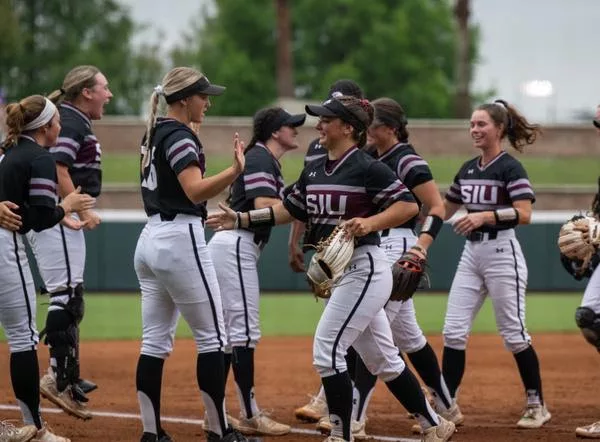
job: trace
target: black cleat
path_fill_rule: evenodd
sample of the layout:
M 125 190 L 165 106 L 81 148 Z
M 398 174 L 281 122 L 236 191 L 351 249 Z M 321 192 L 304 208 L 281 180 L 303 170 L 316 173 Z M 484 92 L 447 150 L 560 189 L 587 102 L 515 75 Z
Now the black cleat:
M 86 394 L 91 392 L 97 389 L 98 387 L 96 384 L 88 380 L 83 379 L 79 379 L 76 383 L 82 391 Z
M 206 433 L 207 435 L 207 442 L 248 442 L 247 438 L 243 434 L 236 430 L 231 427 L 230 426 L 223 437 L 222 437 L 215 433 L 210 431 Z
M 157 442 L 158 440 L 157 436 L 156 434 L 144 432 L 140 440 L 140 442 Z

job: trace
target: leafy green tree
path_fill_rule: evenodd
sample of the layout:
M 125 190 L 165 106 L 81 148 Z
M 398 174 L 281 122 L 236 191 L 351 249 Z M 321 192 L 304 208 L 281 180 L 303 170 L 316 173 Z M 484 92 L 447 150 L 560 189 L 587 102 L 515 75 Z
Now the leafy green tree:
M 36 93 L 48 93 L 60 87 L 65 74 L 74 66 L 82 64 L 92 64 L 98 66 L 105 74 L 115 97 L 108 106 L 108 113 L 139 113 L 144 99 L 162 71 L 162 64 L 157 54 L 159 48 L 146 45 L 135 50 L 130 42 L 137 28 L 126 10 L 116 0 L 0 0 L 0 13 L 4 11 L 4 3 L 10 3 L 12 7 L 10 16 L 16 19 L 17 29 L 13 33 L 13 38 L 17 43 L 12 50 L 10 46 L 0 45 L 0 57 L 3 63 L 0 69 L 0 86 L 4 87 L 10 99 L 14 99 Z
M 339 78 L 353 78 L 361 84 L 369 97 L 390 96 L 400 101 L 412 117 L 448 117 L 452 115 L 454 98 L 455 54 L 457 33 L 450 2 L 439 0 L 381 0 L 375 1 L 353 0 L 304 0 L 300 2 L 289 2 L 291 8 L 296 92 L 298 98 L 319 100 L 323 98 L 331 82 Z M 194 32 L 188 36 L 188 46 L 175 52 L 174 60 L 178 64 L 194 64 L 203 67 L 209 77 L 228 86 L 228 99 L 215 100 L 213 114 L 247 115 L 276 99 L 276 33 L 274 0 L 256 0 L 249 2 L 234 0 L 216 0 L 216 15 L 212 17 L 203 14 Z

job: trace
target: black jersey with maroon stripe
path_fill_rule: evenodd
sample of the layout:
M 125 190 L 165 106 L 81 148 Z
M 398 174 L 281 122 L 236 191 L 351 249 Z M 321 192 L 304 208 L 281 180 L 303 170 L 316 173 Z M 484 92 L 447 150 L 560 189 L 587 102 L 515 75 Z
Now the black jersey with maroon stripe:
M 307 152 L 304 159 L 304 166 L 313 161 L 320 158 L 327 156 L 327 152 L 325 148 L 319 143 L 319 139 L 318 138 L 312 141 L 311 141 L 308 147 Z
M 468 213 L 494 210 L 512 207 L 512 202 L 520 200 L 530 200 L 535 203 L 535 196 L 525 169 L 519 161 L 505 151 L 501 151 L 493 160 L 482 168 L 479 156 L 464 163 L 455 177 L 453 183 L 446 193 L 445 198 L 452 203 L 464 205 Z M 476 230 L 487 232 L 507 229 L 507 227 L 492 225 L 486 225 Z
M 34 139 L 26 136 L 21 136 L 15 146 L 9 148 L 0 162 L 0 201 L 10 201 L 20 206 L 16 211 L 22 218 L 22 226 L 18 233 L 24 234 L 31 230 L 40 231 L 52 227 L 64 217 L 64 212 L 62 208 L 57 206 L 57 182 L 56 163 L 49 152 L 36 143 Z
M 205 201 L 198 204 L 191 202 L 186 195 L 178 180 L 178 176 L 184 169 L 193 164 L 199 167 L 204 176 L 205 170 L 205 158 L 202 145 L 194 132 L 186 125 L 176 120 L 168 118 L 159 118 L 153 131 L 149 148 L 150 161 L 141 174 L 141 184 L 142 196 L 145 210 L 148 216 L 159 214 L 166 220 L 171 220 L 178 214 L 186 214 L 199 216 L 205 219 L 207 214 Z
M 101 147 L 92 130 L 91 122 L 88 116 L 71 104 L 65 102 L 58 106 L 62 127 L 56 145 L 49 149 L 57 163 L 67 165 L 74 187 L 81 186 L 83 192 L 95 197 L 99 195 L 101 191 L 102 176 L 101 167 Z
M 308 232 L 305 244 L 315 244 L 320 240 L 329 236 L 340 220 L 346 220 L 356 217 L 368 217 L 376 214 L 398 200 L 414 202 L 413 196 L 388 167 L 354 146 L 336 161 L 331 161 L 325 156 L 307 164 L 293 190 L 284 201 L 284 206 L 295 218 L 308 223 Z M 380 241 L 378 232 L 372 232 L 357 239 L 357 245 L 372 244 L 378 245 Z
M 411 192 L 416 187 L 433 179 L 431 171 L 426 161 L 420 156 L 416 152 L 411 144 L 405 143 L 398 143 L 391 148 L 380 157 L 374 152 L 375 157 L 393 170 L 398 178 Z M 404 228 L 414 229 L 417 221 L 418 216 L 416 216 L 399 227 Z M 421 203 L 416 196 L 413 194 L 420 208 Z
M 283 199 L 284 181 L 281 172 L 281 166 L 279 162 L 264 144 L 257 143 L 249 148 L 245 154 L 245 167 L 243 173 L 234 182 L 231 187 L 230 206 L 235 211 L 245 212 L 254 209 L 254 199 L 260 197 L 266 197 Z M 260 227 L 246 229 L 255 233 L 255 241 L 267 242 L 270 235 L 271 227 L 262 226 Z

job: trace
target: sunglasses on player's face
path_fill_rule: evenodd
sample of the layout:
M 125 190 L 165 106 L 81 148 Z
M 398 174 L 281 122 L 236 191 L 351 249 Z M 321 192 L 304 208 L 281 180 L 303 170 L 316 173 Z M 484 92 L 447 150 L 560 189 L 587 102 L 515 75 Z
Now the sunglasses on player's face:
M 596 128 L 600 129 L 600 120 L 595 119 L 594 121 L 593 119 L 593 124 Z

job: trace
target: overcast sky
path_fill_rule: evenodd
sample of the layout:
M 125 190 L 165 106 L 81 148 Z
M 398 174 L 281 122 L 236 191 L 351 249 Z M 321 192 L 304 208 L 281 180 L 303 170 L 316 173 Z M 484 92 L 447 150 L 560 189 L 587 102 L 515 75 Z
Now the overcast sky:
M 587 110 L 591 113 L 600 101 L 600 92 L 598 88 L 600 73 L 600 58 L 597 53 L 600 39 L 597 29 L 600 23 L 600 0 L 472 0 L 472 21 L 479 24 L 481 29 L 481 63 L 477 66 L 474 82 L 474 90 L 495 89 L 500 97 L 514 103 L 530 118 L 542 122 L 553 121 L 571 121 L 574 110 Z M 190 18 L 197 15 L 202 4 L 211 7 L 211 0 L 174 0 L 149 4 L 148 0 L 117 0 L 131 8 L 134 20 L 149 25 L 149 31 L 138 38 L 155 40 L 162 34 L 163 47 L 169 47 L 179 41 L 180 33 Z M 523 93 L 523 84 L 535 80 L 544 81 L 543 85 L 552 84 L 552 95 L 545 98 L 532 98 Z

